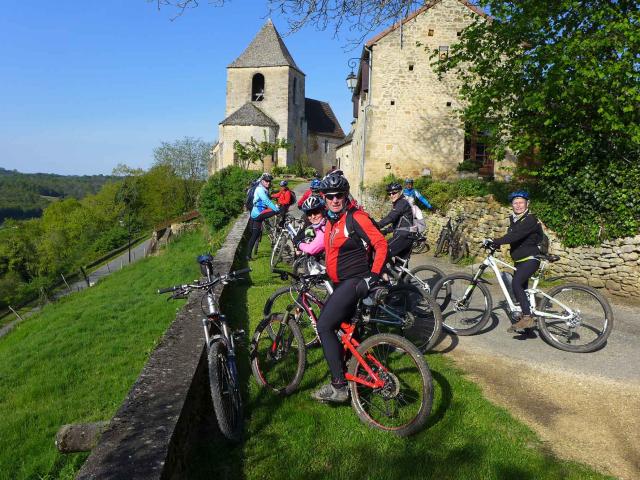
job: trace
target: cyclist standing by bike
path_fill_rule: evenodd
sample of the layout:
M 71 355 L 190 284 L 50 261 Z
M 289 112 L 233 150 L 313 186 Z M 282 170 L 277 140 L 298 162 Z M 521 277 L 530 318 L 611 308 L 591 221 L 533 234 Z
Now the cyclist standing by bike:
M 413 185 L 414 181 L 412 178 L 405 178 L 405 186 L 403 192 L 403 196 L 412 204 L 419 200 L 424 206 L 430 210 L 434 208 L 430 203 L 427 198 L 422 195 L 418 190 L 414 189 Z
M 261 175 L 259 183 L 255 190 L 253 200 L 253 207 L 251 211 L 251 235 L 248 246 L 247 260 L 252 260 L 251 253 L 255 244 L 258 240 L 261 234 L 263 221 L 275 215 L 279 212 L 279 208 L 275 205 L 269 197 L 269 188 L 273 179 L 272 175 L 266 172 Z
M 393 206 L 392 210 L 382 219 L 376 224 L 381 230 L 390 225 L 394 235 L 388 245 L 388 255 L 389 259 L 395 256 L 399 256 L 404 258 L 410 254 L 413 243 L 413 241 L 410 235 L 413 224 L 413 214 L 411 205 L 404 197 L 402 187 L 399 183 L 393 182 L 388 185 L 386 189 Z
M 512 288 L 515 299 L 520 305 L 523 314 L 519 321 L 514 324 L 507 331 L 513 332 L 535 326 L 535 320 L 532 316 L 529 302 L 525 291 L 528 287 L 528 281 L 538 268 L 540 261 L 534 257 L 541 253 L 538 246 L 541 242 L 543 237 L 542 226 L 536 217 L 529 212 L 529 193 L 521 190 L 510 194 L 508 198 L 512 206 L 513 212 L 509 217 L 510 224 L 506 235 L 493 240 L 489 238 L 485 241 L 487 245 L 498 247 L 506 244 L 510 244 L 510 254 L 516 267 L 513 279 Z
M 317 327 L 325 357 L 330 369 L 332 380 L 311 395 L 318 401 L 344 402 L 348 400 L 348 393 L 342 347 L 336 333 L 341 323 L 351 319 L 359 300 L 367 295 L 370 288 L 379 281 L 381 272 L 387 255 L 387 243 L 384 237 L 374 225 L 366 213 L 348 204 L 349 182 L 341 175 L 332 174 L 324 178 L 320 188 L 327 204 L 327 216 L 328 220 L 325 233 L 325 250 L 327 274 L 335 286 L 334 292 L 328 297 L 318 320 Z M 364 243 L 375 251 L 373 266 L 369 267 L 369 253 Z

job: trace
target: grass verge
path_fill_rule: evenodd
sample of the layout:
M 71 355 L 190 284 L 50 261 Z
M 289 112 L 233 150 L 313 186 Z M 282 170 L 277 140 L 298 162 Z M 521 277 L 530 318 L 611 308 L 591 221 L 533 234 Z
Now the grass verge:
M 167 302 L 166 297 L 155 294 L 157 289 L 200 277 L 195 257 L 210 248 L 200 232 L 180 236 L 161 256 L 147 258 L 109 276 L 93 287 L 64 298 L 21 323 L 7 337 L 0 339 L 0 480 L 72 478 L 86 458 L 87 454 L 60 455 L 54 445 L 55 433 L 61 425 L 110 419 L 125 397 L 148 358 L 183 302 Z M 227 234 L 228 228 L 216 233 L 211 239 L 213 245 Z
M 241 373 L 245 382 L 245 414 L 247 419 L 244 444 L 231 446 L 216 438 L 200 443 L 188 475 L 189 479 L 231 478 L 254 479 L 351 479 L 356 478 L 389 479 L 407 478 L 424 479 L 462 478 L 477 479 L 593 479 L 608 478 L 580 464 L 560 460 L 547 453 L 538 437 L 527 427 L 513 418 L 505 409 L 497 407 L 484 398 L 479 387 L 473 383 L 446 357 L 440 354 L 432 354 L 427 357 L 434 379 L 435 401 L 427 429 L 409 438 L 400 438 L 373 430 L 360 423 L 350 405 L 333 406 L 317 404 L 309 396 L 312 391 L 328 379 L 328 369 L 320 349 L 311 349 L 308 355 L 308 367 L 299 391 L 288 398 L 278 398 L 258 388 L 245 364 Z M 257 261 L 252 262 L 251 283 L 229 285 L 222 303 L 233 325 L 253 331 L 259 320 L 264 302 L 282 282 L 270 273 L 268 267 L 268 243 L 264 240 Z M 239 354 L 247 359 L 246 349 Z

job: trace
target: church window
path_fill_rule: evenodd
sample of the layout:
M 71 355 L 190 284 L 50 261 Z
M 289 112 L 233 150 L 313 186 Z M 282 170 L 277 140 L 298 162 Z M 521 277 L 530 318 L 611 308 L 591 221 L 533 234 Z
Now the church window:
M 392 106 L 395 105 L 395 100 L 391 100 L 390 103 Z
M 293 98 L 293 103 L 294 105 L 297 104 L 297 95 L 296 97 L 297 89 L 297 78 L 294 77 L 293 82 L 293 90 L 292 94 Z
M 413 71 L 414 69 L 414 64 L 409 64 L 408 69 L 409 71 Z
M 325 139 L 324 142 L 324 152 L 325 154 L 328 153 L 328 144 L 329 144 L 328 140 Z
M 252 79 L 252 101 L 262 101 L 264 98 L 265 80 L 263 75 L 257 72 Z
M 428 32 L 428 36 L 432 36 L 434 35 L 434 31 L 433 29 L 429 29 Z

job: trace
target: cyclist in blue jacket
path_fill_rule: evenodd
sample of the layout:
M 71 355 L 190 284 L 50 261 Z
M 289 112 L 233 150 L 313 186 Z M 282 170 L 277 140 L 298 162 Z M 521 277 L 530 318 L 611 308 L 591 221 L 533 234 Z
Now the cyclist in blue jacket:
M 251 255 L 255 244 L 259 239 L 262 228 L 263 221 L 275 215 L 279 212 L 279 208 L 270 198 L 268 190 L 273 179 L 272 175 L 264 172 L 260 178 L 260 182 L 254 192 L 253 203 L 253 207 L 251 211 L 251 235 L 248 246 L 247 260 L 252 260 Z
M 430 203 L 427 198 L 423 196 L 420 192 L 413 188 L 413 184 L 414 182 L 412 178 L 406 178 L 405 181 L 405 187 L 403 191 L 404 196 L 411 204 L 415 203 L 416 199 L 420 201 L 425 207 L 431 210 L 433 207 Z

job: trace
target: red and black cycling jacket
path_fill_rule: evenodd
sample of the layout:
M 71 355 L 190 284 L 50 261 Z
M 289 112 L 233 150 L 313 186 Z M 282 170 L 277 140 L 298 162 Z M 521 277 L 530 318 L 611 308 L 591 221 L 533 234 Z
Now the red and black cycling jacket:
M 332 282 L 337 283 L 346 279 L 359 276 L 366 277 L 371 272 L 379 275 L 384 265 L 387 254 L 388 248 L 386 239 L 374 225 L 369 217 L 365 212 L 352 208 L 353 227 L 357 235 L 349 236 L 346 223 L 347 213 L 342 214 L 337 220 L 328 222 L 325 232 L 325 252 L 327 272 Z M 363 239 L 375 252 L 373 266 L 369 269 L 369 254 L 362 244 Z

